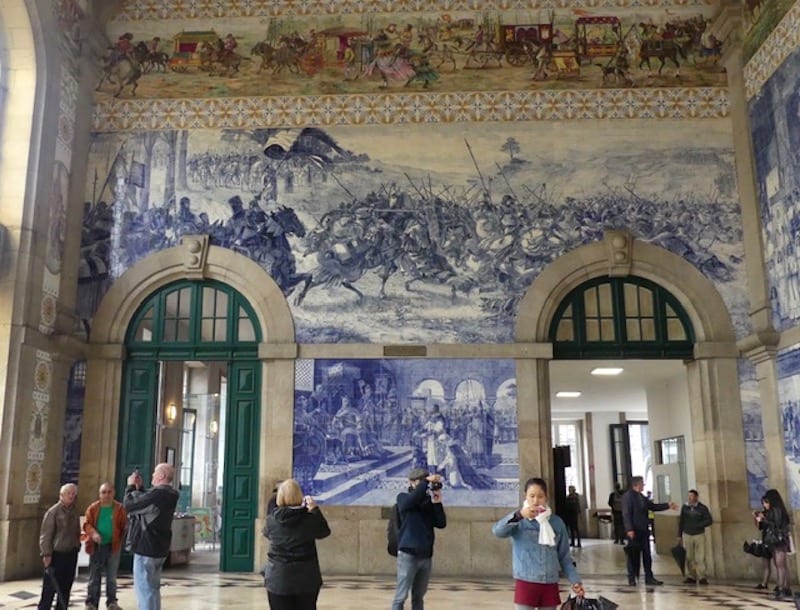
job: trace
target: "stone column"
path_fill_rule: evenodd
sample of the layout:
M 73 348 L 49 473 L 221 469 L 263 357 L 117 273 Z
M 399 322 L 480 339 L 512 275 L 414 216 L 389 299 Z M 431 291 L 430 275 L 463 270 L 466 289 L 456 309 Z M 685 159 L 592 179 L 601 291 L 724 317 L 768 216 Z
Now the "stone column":
M 517 377 L 518 444 L 520 476 L 520 492 L 524 491 L 523 485 L 526 479 L 535 476 L 544 478 L 552 488 L 553 481 L 553 470 L 549 368 L 549 363 L 552 358 L 552 346 L 548 344 L 540 344 L 531 358 L 517 360 Z
M 735 344 L 698 344 L 695 348 L 695 359 L 687 364 L 694 457 L 698 491 L 702 500 L 710 508 L 715 524 L 708 530 L 706 559 L 709 575 L 720 579 L 738 577 L 743 574 L 741 542 L 752 534 L 752 522 L 747 500 L 747 481 L 737 360 L 738 353 Z

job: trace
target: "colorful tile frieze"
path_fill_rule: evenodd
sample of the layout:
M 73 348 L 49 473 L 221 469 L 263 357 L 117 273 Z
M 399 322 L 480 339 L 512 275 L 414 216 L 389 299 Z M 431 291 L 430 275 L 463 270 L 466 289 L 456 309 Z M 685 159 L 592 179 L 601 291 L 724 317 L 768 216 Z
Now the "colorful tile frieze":
M 609 9 L 632 8 L 651 9 L 666 8 L 707 7 L 715 5 L 715 0 L 224 0 L 128 0 L 114 19 L 118 21 L 139 21 L 161 19 L 185 19 L 325 15 L 352 13 L 356 14 L 443 11 L 543 10 L 552 9 Z
M 511 91 L 502 92 L 422 93 L 400 95 L 236 98 L 160 100 L 117 100 L 101 102 L 96 106 L 93 122 L 95 131 L 276 127 L 295 126 L 518 121 L 523 120 L 545 121 L 579 119 L 636 118 L 670 119 L 727 117 L 729 113 L 729 97 L 725 88 L 698 88 L 694 89 L 651 89 Z
M 744 67 L 745 91 L 748 99 L 754 97 L 769 78 L 781 65 L 786 59 L 800 44 L 800 2 L 797 2 L 785 15 L 766 40 Z

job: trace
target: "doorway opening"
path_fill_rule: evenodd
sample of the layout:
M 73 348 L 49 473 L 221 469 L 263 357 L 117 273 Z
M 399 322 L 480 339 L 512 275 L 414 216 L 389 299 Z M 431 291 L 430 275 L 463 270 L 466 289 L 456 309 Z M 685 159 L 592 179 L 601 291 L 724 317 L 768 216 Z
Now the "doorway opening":
M 134 314 L 126 336 L 127 358 L 124 369 L 117 460 L 117 487 L 121 489 L 128 474 L 137 468 L 146 476 L 158 462 L 168 462 L 177 469 L 173 484 L 180 490 L 179 503 L 173 529 L 172 563 L 190 560 L 192 551 L 205 547 L 219 552 L 219 568 L 223 571 L 253 571 L 254 560 L 255 524 L 257 509 L 261 369 L 257 351 L 262 335 L 251 306 L 236 290 L 216 281 L 183 281 L 168 285 L 149 297 Z
M 569 447 L 571 461 L 562 473 L 555 473 L 555 481 L 564 480 L 564 489 L 555 489 L 555 505 L 559 505 L 568 485 L 574 485 L 583 498 L 586 509 L 583 515 L 584 530 L 600 532 L 599 521 L 591 521 L 609 512 L 608 499 L 617 482 L 626 490 L 633 475 L 645 476 L 646 486 L 657 502 L 679 501 L 694 479 L 684 454 L 682 467 L 665 466 L 654 459 L 657 449 L 665 438 L 691 438 L 688 388 L 685 361 L 692 359 L 695 335 L 688 315 L 675 297 L 652 281 L 634 276 L 621 278 L 601 276 L 577 286 L 560 303 L 550 324 L 549 338 L 554 345 L 554 359 L 550 365 L 552 445 Z

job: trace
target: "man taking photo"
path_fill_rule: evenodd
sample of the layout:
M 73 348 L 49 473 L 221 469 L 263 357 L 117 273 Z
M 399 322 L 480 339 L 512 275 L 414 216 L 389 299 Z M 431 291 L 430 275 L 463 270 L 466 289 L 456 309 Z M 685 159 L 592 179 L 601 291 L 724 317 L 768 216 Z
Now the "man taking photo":
M 446 518 L 442 502 L 442 477 L 421 468 L 413 468 L 408 475 L 409 483 L 408 492 L 399 494 L 397 498 L 399 517 L 398 551 L 397 558 L 397 587 L 391 610 L 403 610 L 406 597 L 411 593 L 412 610 L 423 610 L 423 597 L 427 590 L 432 568 L 432 559 L 435 536 L 434 528 L 443 529 L 446 525 Z

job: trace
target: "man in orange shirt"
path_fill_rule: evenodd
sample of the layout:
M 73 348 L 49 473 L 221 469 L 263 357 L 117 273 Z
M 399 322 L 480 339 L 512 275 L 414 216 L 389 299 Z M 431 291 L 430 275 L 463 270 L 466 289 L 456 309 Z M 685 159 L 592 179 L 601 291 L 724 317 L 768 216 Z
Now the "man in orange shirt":
M 111 483 L 105 482 L 99 488 L 99 499 L 86 508 L 84 530 L 87 537 L 86 544 L 86 551 L 90 556 L 89 580 L 87 589 L 86 610 L 97 610 L 101 592 L 101 579 L 104 571 L 106 576 L 106 606 L 108 610 L 121 610 L 117 604 L 117 577 L 124 534 L 127 522 L 126 512 L 121 503 L 114 500 L 114 489 Z

